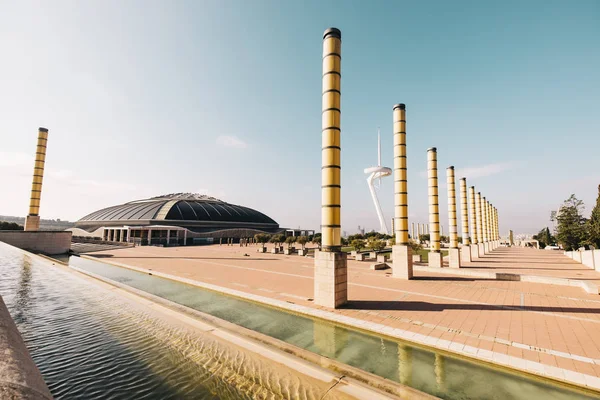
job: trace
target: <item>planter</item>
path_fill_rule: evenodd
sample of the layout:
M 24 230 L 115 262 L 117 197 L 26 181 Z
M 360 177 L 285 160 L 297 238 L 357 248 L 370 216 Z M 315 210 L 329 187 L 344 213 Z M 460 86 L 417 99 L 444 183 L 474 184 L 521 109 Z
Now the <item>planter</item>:
M 366 255 L 365 253 L 357 253 L 356 258 L 355 256 L 356 261 L 365 261 Z
M 287 248 L 285 249 L 284 250 L 284 254 L 286 255 L 290 255 L 294 253 L 294 249 L 292 247 L 291 249 Z
M 309 252 L 305 249 L 299 249 L 297 252 L 298 255 L 301 256 L 306 256 L 308 253 Z
M 261 253 L 265 253 L 266 252 L 266 248 L 265 247 L 261 247 L 257 249 L 257 252 Z
M 274 254 L 278 254 L 280 253 L 280 249 L 278 248 L 273 248 L 272 250 L 271 248 L 271 253 Z
M 369 258 L 372 259 L 376 259 L 377 257 L 377 252 L 373 251 L 369 253 Z
M 379 254 L 381 255 L 377 255 L 376 260 L 379 263 L 385 263 L 387 260 L 388 256 L 384 254 Z

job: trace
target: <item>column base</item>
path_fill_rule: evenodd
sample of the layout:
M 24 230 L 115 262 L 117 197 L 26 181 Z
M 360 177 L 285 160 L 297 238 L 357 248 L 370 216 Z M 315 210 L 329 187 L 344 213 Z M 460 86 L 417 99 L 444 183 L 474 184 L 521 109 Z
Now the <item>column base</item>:
M 470 246 L 471 252 L 471 258 L 472 262 L 474 260 L 472 259 L 479 258 L 479 249 L 478 244 L 473 244 Z
M 449 251 L 449 267 L 452 268 L 460 268 L 461 259 L 460 254 L 460 249 L 458 248 L 450 248 Z
M 314 301 L 316 305 L 332 308 L 338 308 L 347 302 L 347 257 L 346 253 L 338 252 L 315 251 L 314 292 Z
M 472 253 L 471 246 L 469 245 L 463 245 L 460 250 L 460 257 L 462 262 L 471 262 L 472 260 Z
M 393 277 L 396 278 L 410 280 L 413 276 L 413 265 L 412 250 L 409 246 L 405 245 L 393 245 L 392 248 L 392 261 Z
M 40 222 L 40 216 L 34 216 L 28 215 L 26 218 L 24 226 L 24 230 L 27 231 L 37 231 L 39 230 Z
M 490 248 L 490 244 L 489 242 L 485 242 L 483 243 L 484 247 L 484 253 L 487 254 L 491 251 Z
M 478 248 L 479 256 L 477 257 L 480 257 L 485 254 L 485 250 L 484 243 L 478 243 Z
M 442 252 L 433 252 L 433 251 L 428 253 L 428 266 L 431 267 L 442 268 L 443 266 L 443 257 L 441 253 Z

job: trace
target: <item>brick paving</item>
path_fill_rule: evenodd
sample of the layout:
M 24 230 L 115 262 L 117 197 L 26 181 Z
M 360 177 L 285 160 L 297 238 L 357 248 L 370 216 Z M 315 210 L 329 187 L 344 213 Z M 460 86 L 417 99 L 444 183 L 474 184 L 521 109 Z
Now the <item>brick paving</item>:
M 391 269 L 374 271 L 369 269 L 370 262 L 348 261 L 349 289 L 349 303 L 344 308 L 332 310 L 315 306 L 313 302 L 313 258 L 256 253 L 256 246 L 241 247 L 212 245 L 199 247 L 138 247 L 92 253 L 110 261 L 161 272 L 259 296 L 332 312 L 336 314 L 416 333 L 433 339 L 453 342 L 448 350 L 478 349 L 563 369 L 565 379 L 582 385 L 593 378 L 593 386 L 598 386 L 600 375 L 600 296 L 586 293 L 579 288 L 538 283 L 472 278 L 416 271 L 415 279 L 408 281 L 391 278 Z M 600 280 L 600 274 L 556 252 L 516 248 L 500 248 L 470 264 L 468 268 L 485 268 L 544 276 L 574 277 Z
M 465 267 L 470 270 L 492 271 L 496 273 L 514 273 L 526 275 L 553 277 L 570 279 L 585 280 L 600 284 L 600 273 L 565 256 L 562 251 L 548 250 L 539 250 L 531 248 L 517 248 L 499 247 L 490 254 L 484 255 L 470 263 L 465 263 Z

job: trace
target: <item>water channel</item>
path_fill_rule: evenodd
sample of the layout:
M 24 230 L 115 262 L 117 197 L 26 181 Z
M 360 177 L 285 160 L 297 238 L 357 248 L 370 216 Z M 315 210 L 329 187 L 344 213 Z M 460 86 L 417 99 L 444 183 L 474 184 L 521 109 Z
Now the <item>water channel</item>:
M 188 398 L 210 399 L 279 398 L 285 393 L 294 393 L 293 398 L 313 398 L 318 396 L 296 380 L 270 382 L 263 377 L 272 375 L 265 364 L 233 350 L 226 351 L 206 338 L 195 337 L 182 329 L 162 325 L 119 298 L 74 275 L 39 262 L 36 258 L 25 255 L 0 243 L 0 291 L 51 391 L 58 398 Z M 426 350 L 419 347 L 282 311 L 167 279 L 78 257 L 70 257 L 70 265 L 175 302 L 325 356 L 445 399 L 537 399 L 572 400 L 597 398 L 593 394 Z M 232 366 L 242 364 L 247 373 Z
M 320 399 L 330 385 L 325 383 L 310 381 L 280 366 L 275 367 L 265 359 L 181 326 L 166 323 L 145 312 L 142 307 L 69 272 L 42 262 L 37 258 L 0 243 L 0 294 L 3 298 L 52 394 L 57 399 L 276 399 L 284 398 Z M 326 398 L 339 398 L 330 392 Z
M 491 400 L 520 399 L 542 399 L 568 400 L 596 398 L 546 382 L 433 352 L 405 343 L 367 334 L 323 321 L 300 316 L 171 280 L 91 260 L 72 257 L 69 263 L 76 267 L 217 317 L 344 363 L 445 399 L 487 399 Z

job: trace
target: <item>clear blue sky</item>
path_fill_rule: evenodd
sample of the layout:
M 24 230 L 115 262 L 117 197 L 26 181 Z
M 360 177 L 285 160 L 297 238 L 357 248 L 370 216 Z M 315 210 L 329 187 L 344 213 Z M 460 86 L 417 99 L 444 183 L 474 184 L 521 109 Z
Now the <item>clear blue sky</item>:
M 502 231 L 533 232 L 547 224 L 549 213 L 573 192 L 591 207 L 596 197 L 600 174 L 600 1 L 409 2 L 405 1 L 269 1 L 82 1 L 30 2 L 0 2 L 0 180 L 2 187 L 0 214 L 26 215 L 37 126 L 49 127 L 50 135 L 41 217 L 76 219 L 96 209 L 139 198 L 173 192 L 199 191 L 264 211 L 286 227 L 319 228 L 320 216 L 321 33 L 331 25 L 342 29 L 342 64 L 343 230 L 352 233 L 358 225 L 376 229 L 377 221 L 362 169 L 376 163 L 376 130 L 381 125 L 384 164 L 392 165 L 392 105 L 406 102 L 409 164 L 409 212 L 413 223 L 427 221 L 426 148 L 437 146 L 441 177 L 448 165 L 455 165 L 500 210 Z M 387 219 L 392 217 L 392 179 L 383 182 L 380 194 Z M 445 188 L 441 188 L 442 225 L 447 226 Z

